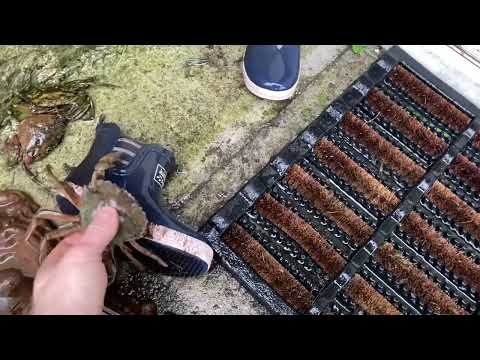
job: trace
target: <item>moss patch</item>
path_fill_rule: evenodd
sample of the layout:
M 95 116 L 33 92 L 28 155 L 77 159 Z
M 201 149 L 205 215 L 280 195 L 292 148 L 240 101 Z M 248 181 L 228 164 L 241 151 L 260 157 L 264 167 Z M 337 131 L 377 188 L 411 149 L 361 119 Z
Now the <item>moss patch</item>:
M 278 112 L 278 103 L 264 101 L 251 115 L 247 116 L 258 100 L 244 88 L 239 64 L 243 53 L 243 46 L 131 46 L 91 47 L 54 46 L 20 47 L 13 46 L 0 48 L 0 65 L 3 77 L 31 69 L 39 70 L 43 79 L 53 75 L 54 82 L 63 77 L 78 77 L 99 76 L 101 80 L 119 86 L 115 89 L 98 87 L 90 92 L 96 104 L 97 114 L 106 113 L 108 121 L 117 122 L 126 135 L 142 141 L 159 143 L 171 147 L 175 153 L 180 170 L 170 183 L 168 191 L 170 199 L 183 195 L 192 188 L 196 169 L 205 157 L 208 148 L 220 133 L 233 126 L 272 119 Z M 70 125 L 63 143 L 43 161 L 35 164 L 33 168 L 43 178 L 42 171 L 49 162 L 60 176 L 64 176 L 63 162 L 74 167 L 84 158 L 92 142 L 96 123 L 81 122 Z M 10 170 L 0 165 L 0 188 L 13 186 L 29 191 L 43 206 L 49 199 L 23 173 L 20 169 Z M 186 60 L 208 58 L 209 64 L 188 69 L 185 65 Z M 7 89 L 3 89 L 3 94 L 7 94 Z M 22 61 L 15 66 L 18 59 Z

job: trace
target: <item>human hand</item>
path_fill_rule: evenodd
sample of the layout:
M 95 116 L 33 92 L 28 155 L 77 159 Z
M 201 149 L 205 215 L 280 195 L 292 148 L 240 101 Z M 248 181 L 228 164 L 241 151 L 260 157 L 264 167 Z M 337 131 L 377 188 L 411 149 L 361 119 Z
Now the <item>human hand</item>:
M 71 235 L 62 240 L 51 252 L 41 265 L 35 277 L 32 304 L 32 314 L 37 315 L 97 315 L 102 314 L 107 285 L 107 272 L 102 260 L 102 254 L 104 250 L 116 234 L 119 224 L 118 214 L 114 208 L 101 208 L 97 213 L 91 224 L 84 230 Z

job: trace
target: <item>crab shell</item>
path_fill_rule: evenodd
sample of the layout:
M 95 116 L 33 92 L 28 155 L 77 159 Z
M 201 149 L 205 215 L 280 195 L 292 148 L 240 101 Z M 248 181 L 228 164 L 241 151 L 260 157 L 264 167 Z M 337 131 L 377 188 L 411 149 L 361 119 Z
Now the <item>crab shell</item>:
M 20 191 L 14 190 L 5 190 L 0 192 L 0 217 L 17 218 L 23 221 L 28 223 L 39 207 L 28 195 Z
M 54 149 L 60 144 L 64 136 L 66 129 L 67 120 L 54 114 L 36 114 L 27 117 L 21 121 L 16 133 L 9 137 L 4 144 L 2 151 L 6 157 L 8 163 L 11 167 L 21 161 L 28 166 L 35 162 L 43 159 Z
M 66 119 L 60 117 L 52 114 L 40 114 L 27 117 L 20 124 L 18 130 L 18 139 L 20 147 L 21 160 L 26 164 L 29 165 L 33 162 L 45 158 L 63 139 L 66 128 Z
M 99 208 L 106 207 L 112 207 L 116 209 L 119 215 L 119 228 L 116 235 L 110 244 L 115 245 L 120 245 L 124 243 L 142 238 L 146 234 L 148 221 L 143 210 L 132 195 L 109 181 L 99 180 L 96 184 L 95 188 L 90 187 L 86 188 L 82 191 L 80 213 L 81 222 L 82 226 L 87 226 L 92 222 L 96 212 Z
M 23 315 L 28 313 L 30 309 L 30 303 L 33 290 L 33 279 L 24 277 L 19 270 L 13 269 L 0 271 L 0 315 Z
M 35 245 L 39 244 L 41 236 L 46 232 L 54 229 L 48 222 L 41 220 L 41 227 L 33 234 L 32 241 L 33 247 L 23 242 L 26 229 L 33 215 L 38 209 L 38 205 L 25 193 L 14 190 L 4 190 L 0 192 L 0 249 L 12 250 L 15 254 L 13 258 L 7 253 L 7 258 L 0 258 L 0 315 L 9 314 L 7 315 L 28 314 L 33 288 L 33 278 L 39 266 L 38 259 L 38 252 Z
M 55 229 L 47 220 L 40 220 L 37 229 L 32 235 L 31 241 L 27 243 L 24 240 L 25 233 L 29 224 L 38 208 L 38 205 L 26 194 L 22 192 L 14 190 L 5 190 L 0 192 L 0 271 L 11 268 L 19 270 L 26 276 L 33 277 L 38 269 L 38 252 L 40 241 L 43 235 Z

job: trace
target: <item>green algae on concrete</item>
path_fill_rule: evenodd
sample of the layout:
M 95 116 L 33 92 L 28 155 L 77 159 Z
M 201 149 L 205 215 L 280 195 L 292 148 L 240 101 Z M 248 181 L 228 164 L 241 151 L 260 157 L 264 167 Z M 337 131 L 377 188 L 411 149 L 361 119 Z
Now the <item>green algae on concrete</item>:
M 109 121 L 117 123 L 126 135 L 145 142 L 159 143 L 170 147 L 176 153 L 178 172 L 167 185 L 165 192 L 168 200 L 173 202 L 187 195 L 204 180 L 206 173 L 216 166 L 214 158 L 207 156 L 219 135 L 229 131 L 234 138 L 239 136 L 231 129 L 241 129 L 243 135 L 274 118 L 288 102 L 260 101 L 245 89 L 240 67 L 244 46 L 224 46 L 12 46 L 0 47 L 0 74 L 7 79 L 11 74 L 26 73 L 34 68 L 40 80 L 52 83 L 67 79 L 97 76 L 103 82 L 113 84 L 117 88 L 100 87 L 92 89 L 90 93 L 95 102 L 98 114 L 104 113 Z M 43 172 L 46 164 L 51 164 L 56 174 L 62 178 L 66 175 L 62 164 L 75 166 L 84 158 L 93 140 L 96 121 L 70 124 L 64 142 L 44 160 L 33 165 L 32 170 L 38 173 L 41 180 L 46 180 Z M 28 178 L 20 168 L 7 169 L 2 162 L 0 166 L 0 188 L 13 187 L 31 192 L 35 199 L 43 206 L 52 205 L 51 198 Z M 209 64 L 188 69 L 185 64 L 189 59 L 207 59 Z M 303 54 L 308 55 L 312 47 L 307 45 Z
M 83 49 L 51 47 L 8 47 L 0 50 L 0 58 L 27 57 L 36 52 L 43 55 L 36 62 L 32 60 L 21 68 L 42 67 L 45 73 L 56 74 L 68 69 L 69 76 L 78 77 L 98 76 L 105 82 L 116 85 L 116 88 L 95 88 L 89 92 L 96 103 L 97 113 L 106 113 L 108 121 L 116 122 L 126 134 L 141 141 L 160 143 L 171 147 L 176 154 L 179 170 L 170 185 L 174 190 L 168 193 L 173 197 L 180 196 L 189 190 L 189 177 L 195 174 L 195 164 L 203 158 L 207 148 L 217 135 L 230 126 L 247 121 L 243 116 L 258 100 L 244 89 L 239 65 L 243 52 L 243 46 L 119 46 L 110 48 L 106 55 L 94 62 L 86 55 L 92 49 Z M 60 176 L 64 176 L 63 163 L 73 166 L 77 165 L 86 154 L 93 139 L 95 123 L 76 123 L 70 127 L 64 142 L 46 159 L 35 164 L 32 169 L 40 173 L 40 178 L 44 179 L 42 171 L 48 162 Z M 10 171 L 3 166 L 0 181 L 2 188 L 13 185 L 18 188 L 31 191 L 37 187 L 18 170 Z M 210 64 L 197 68 L 187 75 L 185 64 L 186 60 L 199 58 L 213 59 Z M 267 102 L 262 105 L 262 110 L 255 119 L 275 116 L 276 103 Z M 46 195 L 39 190 L 33 190 L 35 199 L 44 205 L 47 200 Z
M 209 167 L 205 160 L 208 156 L 207 151 L 221 133 L 237 127 L 257 126 L 274 118 L 288 102 L 259 102 L 257 98 L 248 92 L 244 86 L 240 67 L 244 46 L 172 46 L 138 47 L 126 47 L 121 57 L 108 59 L 104 64 L 104 75 L 109 81 L 121 87 L 112 91 L 105 89 L 92 90 L 97 106 L 112 120 L 118 123 L 128 135 L 144 141 L 155 142 L 170 146 L 175 153 L 179 167 L 177 173 L 167 185 L 165 193 L 169 201 L 173 202 L 189 194 L 191 190 L 199 184 Z M 211 61 L 208 65 L 196 67 L 186 75 L 185 62 L 190 59 L 205 59 Z M 127 75 L 122 69 L 128 69 Z
M 205 182 L 192 192 L 185 204 L 178 211 L 184 220 L 192 224 L 200 225 L 214 213 L 226 200 L 232 196 L 276 154 L 302 130 L 308 126 L 324 109 L 327 105 L 343 92 L 343 90 L 365 71 L 376 58 L 366 52 L 361 55 L 356 55 L 349 49 L 326 69 L 311 81 L 307 88 L 274 118 L 269 122 L 264 123 L 256 128 L 254 133 L 245 140 L 230 136 L 231 141 L 220 146 L 215 150 L 220 154 L 229 154 Z M 231 135 L 232 129 L 226 130 Z M 219 138 L 227 137 L 222 134 Z
M 168 183 L 166 193 L 170 202 L 177 202 L 180 214 L 191 224 L 198 226 L 231 196 L 275 154 L 311 121 L 375 59 L 365 54 L 354 56 L 352 52 L 330 46 L 334 53 L 327 63 L 333 62 L 324 70 L 318 62 L 307 68 L 295 100 L 277 103 L 261 100 L 252 95 L 244 88 L 240 68 L 243 46 L 128 46 L 92 47 L 73 49 L 58 47 L 0 47 L 0 78 L 2 74 L 2 60 L 16 56 L 21 62 L 20 68 L 40 67 L 42 74 L 55 74 L 54 78 L 62 78 L 58 74 L 80 78 L 96 75 L 103 81 L 120 86 L 114 89 L 96 88 L 90 92 L 96 103 L 98 113 L 106 113 L 108 120 L 117 122 L 127 135 L 143 141 L 164 143 L 174 149 L 180 170 Z M 198 279 L 170 279 L 151 272 L 137 274 L 122 261 L 122 292 L 129 296 L 140 294 L 146 298 L 155 300 L 161 312 L 168 311 L 179 313 L 265 313 L 253 299 L 222 267 L 218 267 L 206 277 Z M 65 176 L 63 164 L 75 166 L 85 157 L 93 138 L 97 121 L 70 123 L 64 141 L 48 158 L 34 166 L 43 179 L 42 169 L 49 162 L 60 177 Z M 11 171 L 0 165 L 0 189 L 14 186 L 28 191 L 45 206 L 53 201 L 29 180 L 19 168 Z M 187 69 L 184 65 L 186 60 L 208 58 L 211 64 Z M 301 52 L 303 57 L 313 53 L 327 57 L 325 48 L 312 46 Z M 43 55 L 32 55 L 37 51 Z
M 200 225 L 231 197 L 235 193 L 277 153 L 303 129 L 316 118 L 318 114 L 365 70 L 376 59 L 366 53 L 356 57 L 350 50 L 342 54 L 311 81 L 296 98 L 275 117 L 259 126 L 251 128 L 252 132 L 241 126 L 235 126 L 218 135 L 217 139 L 209 150 L 206 161 L 212 159 L 219 160 L 207 180 L 198 185 L 179 209 L 179 214 L 191 224 Z M 134 297 L 147 298 L 156 302 L 161 312 L 168 311 L 180 314 L 266 314 L 266 309 L 253 299 L 223 267 L 217 266 L 207 277 L 187 279 L 174 279 L 147 274 L 138 274 L 123 263 L 119 282 L 122 284 L 122 291 Z M 154 288 L 161 289 L 151 295 L 152 282 L 160 284 Z
M 9 99 L 28 85 L 41 86 L 54 86 L 65 81 L 77 79 L 78 68 L 88 63 L 92 65 L 105 56 L 112 50 L 104 47 L 76 46 L 0 46 L 0 121 L 3 125 L 0 131 L 0 140 L 2 144 L 7 136 L 14 131 L 18 124 L 8 111 Z M 61 164 L 66 163 L 77 164 L 81 159 L 82 150 L 86 147 L 88 148 L 95 126 L 94 121 L 89 122 L 73 123 L 68 127 L 65 142 L 58 148 L 44 161 L 33 166 L 34 171 L 38 171 L 39 167 L 43 168 L 47 162 L 52 164 L 53 168 L 60 176 L 64 175 Z M 43 207 L 52 204 L 51 197 L 27 177 L 21 167 L 7 168 L 3 156 L 0 160 L 0 189 L 13 188 L 29 192 Z M 45 180 L 42 175 L 41 180 Z

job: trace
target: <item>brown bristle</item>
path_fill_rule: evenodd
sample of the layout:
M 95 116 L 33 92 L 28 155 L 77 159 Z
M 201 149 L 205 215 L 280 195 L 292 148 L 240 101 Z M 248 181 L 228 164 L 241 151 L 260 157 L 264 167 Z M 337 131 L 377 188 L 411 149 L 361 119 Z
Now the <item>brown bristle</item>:
M 389 77 L 396 84 L 404 90 L 421 106 L 451 128 L 458 132 L 462 132 L 470 122 L 470 118 L 443 97 L 428 86 L 415 76 L 401 66 L 401 65 L 397 65 Z
M 421 298 L 435 311 L 440 311 L 444 313 L 461 313 L 462 310 L 425 275 L 418 270 L 414 265 L 409 263 L 406 259 L 399 255 L 394 257 L 386 255 L 391 255 L 391 250 L 388 248 L 380 253 L 377 259 L 387 270 L 399 278 L 407 280 L 406 286 Z M 322 211 L 341 212 L 340 208 L 337 210 L 330 205 L 333 201 L 327 196 L 324 193 L 329 191 L 324 188 L 298 165 L 294 165 L 289 170 L 286 177 L 288 183 L 314 204 L 316 208 Z M 349 229 L 345 232 L 350 236 L 356 236 L 355 232 L 369 234 L 365 239 L 369 239 L 374 230 L 359 217 L 349 209 L 345 208 L 351 212 L 345 211 L 343 216 L 338 219 L 333 219 L 339 226 L 341 221 L 344 225 L 343 229 Z M 370 313 L 377 313 L 377 309 L 372 308 L 371 304 L 363 303 L 362 307 L 368 307 Z M 357 294 L 357 300 L 362 298 L 355 288 L 349 291 Z M 372 289 L 373 294 L 363 298 L 366 299 L 378 293 Z M 410 270 L 412 274 L 404 274 Z M 328 195 L 334 197 L 332 193 Z M 375 304 L 380 304 L 376 300 Z M 383 309 L 378 312 L 382 313 Z
M 475 135 L 473 142 L 473 146 L 478 149 L 480 149 L 480 133 L 477 133 L 477 135 Z
M 440 182 L 436 181 L 429 192 L 427 193 L 427 197 L 441 210 L 451 218 L 458 224 L 478 240 L 480 240 L 480 214 L 478 213 L 466 203 L 442 184 Z
M 344 182 L 361 197 L 384 215 L 392 213 L 402 200 L 388 187 L 382 183 L 384 177 L 355 161 L 356 157 L 326 138 L 321 138 L 314 146 L 315 161 L 317 165 L 342 179 L 339 184 L 343 186 Z M 255 207 L 259 214 L 297 243 L 332 280 L 338 277 L 349 261 L 327 239 L 298 214 L 267 193 L 256 200 Z M 309 290 L 300 282 L 277 260 L 242 226 L 235 224 L 230 227 L 223 237 L 226 243 L 240 256 L 291 306 L 302 313 L 311 308 L 315 300 Z M 292 165 L 287 172 L 283 180 L 303 198 L 330 220 L 350 238 L 352 243 L 363 247 L 376 231 L 356 213 L 353 207 L 322 181 L 301 165 Z M 372 256 L 394 281 L 403 285 L 432 311 L 437 314 L 464 315 L 468 313 L 457 298 L 452 296 L 431 278 L 430 273 L 396 249 L 394 244 L 386 243 Z M 400 224 L 401 235 L 405 234 L 423 249 L 438 262 L 440 267 L 447 269 L 480 294 L 480 265 L 446 235 L 415 211 L 411 211 Z M 382 136 L 382 131 L 375 130 L 377 122 L 373 119 L 373 125 L 350 112 L 344 116 L 340 126 L 344 133 L 382 164 L 379 171 L 385 166 L 387 175 L 392 171 L 408 183 L 407 190 L 419 183 L 428 171 L 406 152 L 402 152 L 403 147 Z M 421 116 L 398 104 L 397 98 L 375 87 L 365 99 L 369 107 L 384 124 L 401 138 L 408 139 L 426 154 L 436 159 L 448 150 L 449 145 Z M 388 77 L 395 88 L 401 89 L 423 109 L 458 134 L 466 129 L 471 119 L 457 107 L 402 66 L 398 64 Z M 425 195 L 438 209 L 444 217 L 476 239 L 480 241 L 480 214 L 462 198 L 437 180 Z M 369 314 L 401 314 L 394 304 L 389 302 L 388 292 L 384 296 L 365 280 L 360 273 L 356 273 L 343 291 L 355 303 Z M 480 192 L 480 166 L 463 155 L 458 155 L 449 166 L 450 173 L 475 192 Z M 473 147 L 480 151 L 480 134 L 476 134 L 472 142 Z
M 363 121 L 349 112 L 345 117 L 342 126 L 346 133 L 368 149 L 376 157 L 408 180 L 412 185 L 420 180 L 424 174 L 425 170 L 387 141 L 372 129 Z M 450 190 L 437 181 L 427 195 L 431 201 L 475 237 L 480 240 L 480 215 L 473 209 Z M 465 157 L 461 155 L 455 159 L 451 166 L 452 171 L 475 189 L 480 188 L 480 169 Z
M 368 102 L 374 111 L 379 112 L 384 119 L 389 122 L 409 139 L 414 142 L 424 151 L 433 157 L 436 157 L 442 154 L 447 149 L 447 145 L 445 142 L 429 129 L 423 125 L 413 116 L 412 116 L 400 106 L 391 100 L 378 89 L 374 89 L 368 96 Z
M 357 274 L 356 274 L 348 285 L 346 286 L 345 291 L 356 303 L 370 315 L 401 315 L 401 312 L 397 309 L 385 298 L 370 285 L 367 281 Z
M 401 228 L 409 235 L 415 238 L 420 244 L 424 248 L 431 254 L 442 262 L 450 270 L 462 278 L 474 288 L 478 292 L 480 292 L 480 266 L 476 264 L 473 260 L 465 255 L 454 247 L 449 241 L 444 238 L 437 232 L 417 213 L 413 212 L 404 219 L 401 224 Z
M 420 181 L 425 172 L 423 168 L 417 164 L 392 144 L 386 140 L 359 118 L 351 113 L 347 113 L 341 125 L 345 132 L 356 141 L 366 147 L 378 159 L 402 176 L 412 185 Z
M 289 170 L 286 177 L 288 184 L 294 189 L 300 193 L 308 200 L 319 210 L 338 225 L 356 244 L 361 245 L 367 242 L 370 237 L 373 233 L 373 229 L 349 208 L 347 207 L 332 193 L 307 173 L 299 165 L 294 165 Z
M 468 185 L 475 191 L 480 192 L 480 168 L 466 157 L 462 155 L 458 155 L 452 163 L 449 168 L 454 174 L 458 176 Z
M 319 264 L 324 271 L 333 277 L 337 276 L 342 270 L 346 262 L 323 237 L 322 237 L 308 224 L 296 214 L 282 205 L 270 195 L 266 193 L 256 204 L 257 211 L 293 239 L 313 258 L 315 262 Z
M 325 272 L 331 277 L 335 277 L 339 275 L 347 261 L 341 257 L 326 240 L 321 237 L 314 229 L 296 214 L 283 206 L 270 195 L 267 194 L 257 201 L 256 207 L 260 214 L 277 226 L 300 245 Z M 352 300 L 369 313 L 376 313 L 382 311 L 382 313 L 399 313 L 383 296 L 377 292 L 367 283 L 356 275 L 351 284 L 347 289 L 347 293 L 351 294 Z
M 392 211 L 399 202 L 399 199 L 357 164 L 350 159 L 331 143 L 323 139 L 316 145 L 316 153 L 320 160 L 328 166 L 339 176 L 348 182 L 355 190 L 359 192 L 384 213 Z M 416 213 L 412 213 L 403 223 L 405 230 L 413 237 L 420 241 L 423 246 L 443 262 L 453 271 L 470 283 L 475 288 L 480 287 L 480 267 L 458 250 L 439 234 Z M 448 189 L 441 185 L 434 185 L 428 194 L 429 198 L 442 210 L 461 224 L 466 230 L 476 234 L 478 230 L 478 214 Z M 459 261 L 455 260 L 458 255 Z M 477 270 L 477 274 L 472 273 Z M 410 226 L 414 224 L 419 226 Z
M 255 270 L 260 277 L 266 282 L 290 305 L 298 311 L 304 312 L 312 307 L 314 298 L 311 293 L 297 280 L 271 255 L 254 239 L 241 227 L 234 223 L 224 235 L 224 241 Z
M 381 183 L 351 159 L 336 146 L 326 139 L 322 139 L 315 145 L 315 153 L 318 159 L 328 167 L 338 176 L 342 178 L 350 184 L 355 190 L 361 194 L 370 202 L 385 214 L 393 210 L 399 202 L 398 198 Z
M 381 137 L 364 122 L 348 112 L 342 125 L 347 134 L 363 145 L 379 159 L 396 171 L 408 179 L 412 184 L 419 181 L 426 171 Z M 470 233 L 478 239 L 480 239 L 480 215 L 473 209 L 456 195 L 449 189 L 437 182 L 427 195 L 432 202 L 463 227 Z M 451 170 L 476 190 L 480 185 L 480 169 L 465 157 L 461 155 L 451 164 Z
M 441 314 L 447 314 L 466 315 L 465 311 L 440 289 L 440 287 L 432 281 L 413 264 L 404 257 L 394 248 L 392 244 L 386 244 L 376 253 L 376 260 L 399 281 L 406 285 L 411 290 L 420 298 L 424 301 L 427 306 L 436 313 Z
M 345 132 L 356 141 L 366 147 L 376 158 L 380 160 L 408 181 L 411 186 L 419 182 L 426 171 L 392 144 L 386 140 L 359 118 L 351 113 L 347 113 L 341 125 Z M 459 155 L 450 166 L 451 171 L 458 176 L 475 191 L 480 191 L 480 168 L 463 155 Z

